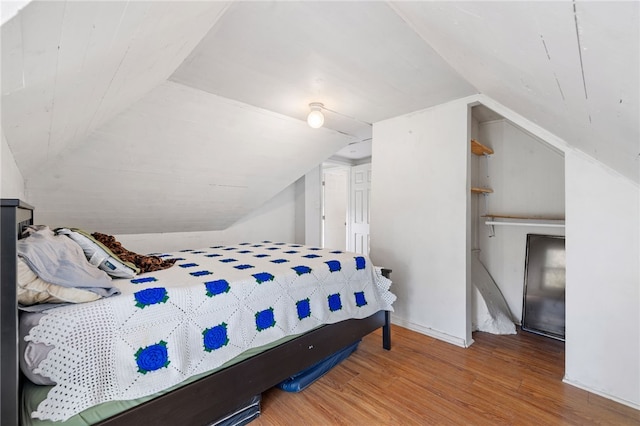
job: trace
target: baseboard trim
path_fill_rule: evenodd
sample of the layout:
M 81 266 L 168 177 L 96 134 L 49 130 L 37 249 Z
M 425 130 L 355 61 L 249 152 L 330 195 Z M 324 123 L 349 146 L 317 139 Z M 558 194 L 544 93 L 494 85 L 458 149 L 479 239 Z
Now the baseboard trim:
M 562 381 L 565 383 L 584 390 L 602 397 L 608 399 L 637 410 L 640 410 L 640 404 L 625 400 L 609 394 L 597 390 L 577 381 L 575 381 L 565 376 Z
M 458 337 L 417 324 L 407 321 L 392 314 L 391 319 L 391 323 L 408 329 L 434 338 L 460 347 L 467 348 L 473 344 L 473 339 L 469 342 Z

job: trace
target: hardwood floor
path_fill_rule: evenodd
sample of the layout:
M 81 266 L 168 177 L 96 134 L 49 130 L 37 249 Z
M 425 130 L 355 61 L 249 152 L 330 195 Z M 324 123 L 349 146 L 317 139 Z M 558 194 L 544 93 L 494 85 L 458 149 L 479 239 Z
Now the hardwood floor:
M 382 350 L 380 332 L 366 336 L 355 353 L 301 393 L 287 393 L 274 388 L 263 394 L 261 415 L 251 426 L 282 425 L 563 425 L 640 425 L 640 411 L 636 410 L 563 383 L 564 359 L 564 343 L 519 330 L 518 335 L 498 336 L 485 333 L 474 333 L 475 343 L 466 350 L 394 325 L 392 351 Z

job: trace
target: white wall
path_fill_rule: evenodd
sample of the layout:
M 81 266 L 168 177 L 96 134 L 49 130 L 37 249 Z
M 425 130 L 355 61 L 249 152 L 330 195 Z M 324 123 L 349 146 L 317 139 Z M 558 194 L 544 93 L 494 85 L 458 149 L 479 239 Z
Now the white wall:
M 490 273 L 503 295 L 516 323 L 520 323 L 522 314 L 525 257 L 527 234 L 564 235 L 564 228 L 495 226 L 493 237 L 490 227 L 483 223 L 488 219 L 481 216 L 487 213 L 531 217 L 552 217 L 565 218 L 564 173 L 564 159 L 562 153 L 505 120 L 500 120 L 478 124 L 478 140 L 494 149 L 494 154 L 487 157 L 472 156 L 472 162 L 477 164 L 478 175 L 477 182 L 482 186 L 492 188 L 494 192 L 488 195 L 478 195 L 476 229 L 480 259 Z
M 579 152 L 567 152 L 566 157 L 566 173 L 567 257 L 566 320 L 567 324 L 565 381 L 572 384 L 617 400 L 640 409 L 640 192 L 638 186 Z
M 2 143 L 0 153 L 0 198 L 17 198 L 26 201 L 25 198 L 25 185 L 23 177 L 17 166 L 12 153 L 5 138 L 4 132 L 1 133 Z
M 304 244 L 320 247 L 322 242 L 321 216 L 322 214 L 321 209 L 322 205 L 321 198 L 322 166 L 320 164 L 305 174 L 305 195 L 304 199 L 305 205 L 305 235 Z
M 465 106 L 474 100 L 461 100 L 374 124 L 371 255 L 376 264 L 392 268 L 393 288 L 396 295 L 394 322 L 453 343 L 464 342 L 468 300 L 465 287 L 466 254 L 469 250 L 465 234 L 469 226 L 465 213 L 467 203 L 472 204 L 466 185 L 468 150 Z M 640 188 L 633 182 L 571 147 L 568 143 L 484 95 L 478 95 L 476 99 L 532 134 L 564 153 L 567 266 L 566 277 L 566 308 L 565 381 L 640 410 Z
M 467 162 L 469 146 L 466 101 L 457 101 L 374 124 L 373 133 L 371 215 L 371 257 L 375 264 L 392 268 L 393 290 L 398 298 L 394 305 L 394 322 L 412 329 L 464 346 L 471 343 L 470 323 L 466 313 L 468 261 L 467 203 L 469 198 Z
M 174 251 L 187 248 L 201 248 L 216 244 L 232 244 L 236 243 L 268 240 L 272 241 L 295 242 L 296 198 L 296 184 L 295 182 L 262 206 L 223 231 L 184 232 L 180 233 L 126 234 L 114 236 L 124 247 L 134 252 L 145 253 Z M 89 231 L 101 231 L 97 229 Z
M 295 189 L 295 233 L 294 242 L 297 244 L 304 244 L 305 238 L 305 226 L 306 222 L 305 217 L 305 177 L 303 176 L 296 181 L 294 185 Z

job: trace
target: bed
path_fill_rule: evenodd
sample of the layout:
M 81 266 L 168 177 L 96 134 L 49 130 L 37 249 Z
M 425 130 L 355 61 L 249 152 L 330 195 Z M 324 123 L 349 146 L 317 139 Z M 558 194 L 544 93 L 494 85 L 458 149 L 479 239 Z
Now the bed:
M 141 404 L 103 420 L 100 424 L 109 425 L 139 424 L 143 422 L 156 422 L 160 424 L 211 424 L 242 405 L 248 400 L 290 376 L 310 366 L 377 329 L 383 327 L 383 347 L 390 349 L 391 342 L 389 316 L 388 310 L 380 310 L 360 319 L 348 319 L 314 328 L 257 354 Z M 0 345 L 1 368 L 0 372 L 2 424 L 21 424 L 20 406 L 21 390 L 25 381 L 18 366 L 18 317 L 16 287 L 5 283 L 16 283 L 17 267 L 17 256 L 16 245 L 24 227 L 33 224 L 33 207 L 17 199 L 4 199 L 2 203 L 2 210 L 0 242 L 2 255 L 0 309 L 2 339 Z M 383 274 L 388 276 L 390 270 L 382 270 Z

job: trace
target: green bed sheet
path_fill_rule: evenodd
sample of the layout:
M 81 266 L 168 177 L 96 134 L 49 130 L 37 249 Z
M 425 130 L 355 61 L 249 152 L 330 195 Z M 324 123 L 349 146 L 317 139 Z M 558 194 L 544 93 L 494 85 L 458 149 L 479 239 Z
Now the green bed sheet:
M 46 397 L 52 386 L 37 386 L 26 379 L 23 388 L 21 411 L 22 426 L 85 426 L 92 425 L 166 393 L 220 370 L 245 360 L 297 337 L 295 336 L 288 336 L 270 344 L 256 348 L 250 349 L 216 369 L 191 377 L 180 384 L 158 393 L 145 397 L 132 400 L 106 402 L 90 408 L 78 414 L 63 422 L 35 419 L 31 418 L 31 414 Z

